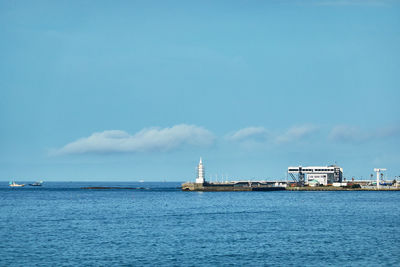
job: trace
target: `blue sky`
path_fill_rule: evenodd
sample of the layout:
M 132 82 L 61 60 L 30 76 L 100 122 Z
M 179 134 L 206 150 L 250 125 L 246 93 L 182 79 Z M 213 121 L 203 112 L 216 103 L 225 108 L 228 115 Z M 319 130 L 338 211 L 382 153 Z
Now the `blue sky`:
M 400 1 L 353 0 L 325 1 L 244 1 L 0 1 L 0 179 L 61 181 L 90 180 L 149 180 L 186 181 L 195 179 L 194 169 L 201 155 L 206 168 L 206 176 L 248 179 L 258 178 L 283 179 L 288 165 L 324 165 L 336 163 L 344 168 L 345 177 L 367 178 L 374 168 L 387 168 L 388 177 L 400 176 L 400 52 Z

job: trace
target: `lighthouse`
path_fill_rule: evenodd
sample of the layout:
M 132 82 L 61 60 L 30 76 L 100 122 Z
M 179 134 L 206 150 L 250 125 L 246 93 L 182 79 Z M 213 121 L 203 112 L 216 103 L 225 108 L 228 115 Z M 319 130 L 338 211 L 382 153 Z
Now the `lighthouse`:
M 205 180 L 204 175 L 205 177 L 204 167 L 202 163 L 202 160 L 201 157 L 197 168 L 197 174 L 196 183 L 200 184 L 204 184 Z

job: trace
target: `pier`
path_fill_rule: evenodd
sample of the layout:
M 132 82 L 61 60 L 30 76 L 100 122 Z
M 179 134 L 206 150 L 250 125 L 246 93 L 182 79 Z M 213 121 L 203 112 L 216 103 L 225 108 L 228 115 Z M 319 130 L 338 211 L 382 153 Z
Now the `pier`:
M 200 183 L 186 183 L 182 184 L 182 190 L 185 191 L 220 191 L 218 192 L 225 191 L 280 191 L 285 190 L 285 186 L 276 186 L 269 183 L 255 182 L 239 181 L 234 182 L 220 183 L 208 183 L 206 182 L 202 184 Z
M 290 191 L 400 191 L 400 187 L 392 187 L 394 186 L 383 187 L 381 186 L 380 188 L 374 187 L 362 187 L 358 188 L 344 187 L 336 187 L 332 186 L 316 187 L 305 186 L 303 187 L 286 187 L 285 190 Z
M 219 182 L 209 182 L 205 180 L 205 171 L 201 157 L 197 169 L 197 176 L 195 182 L 189 182 L 183 183 L 181 187 L 182 191 L 280 191 L 284 190 L 289 191 L 400 191 L 399 183 L 395 180 L 391 181 L 386 181 L 382 179 L 382 172 L 387 170 L 383 168 L 374 170 L 377 174 L 377 180 L 355 180 L 347 181 L 343 176 L 343 169 L 337 165 L 321 166 L 314 166 L 304 167 L 300 166 L 292 167 L 288 167 L 287 175 L 291 177 L 293 181 L 285 180 L 287 181 L 255 181 L 247 180 Z

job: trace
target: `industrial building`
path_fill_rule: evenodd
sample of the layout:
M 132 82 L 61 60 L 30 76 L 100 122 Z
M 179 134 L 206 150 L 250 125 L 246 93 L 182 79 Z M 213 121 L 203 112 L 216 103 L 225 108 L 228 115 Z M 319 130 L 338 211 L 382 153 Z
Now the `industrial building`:
M 300 166 L 294 167 L 288 167 L 288 175 L 297 183 L 301 186 L 304 186 L 305 184 L 312 185 L 326 185 L 335 183 L 342 182 L 343 173 L 343 169 L 336 165 L 331 165 L 327 166 L 314 166 L 304 167 Z

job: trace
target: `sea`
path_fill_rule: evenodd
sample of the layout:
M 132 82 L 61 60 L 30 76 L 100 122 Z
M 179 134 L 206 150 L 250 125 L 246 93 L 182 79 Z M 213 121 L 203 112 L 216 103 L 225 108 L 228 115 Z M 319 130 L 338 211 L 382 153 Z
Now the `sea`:
M 42 187 L 10 188 L 7 182 L 0 182 L 0 266 L 400 266 L 400 192 L 349 191 L 335 192 L 295 192 L 289 191 L 267 192 L 183 192 L 179 190 L 180 182 L 45 182 Z M 136 189 L 81 189 L 94 186 L 131 187 Z

